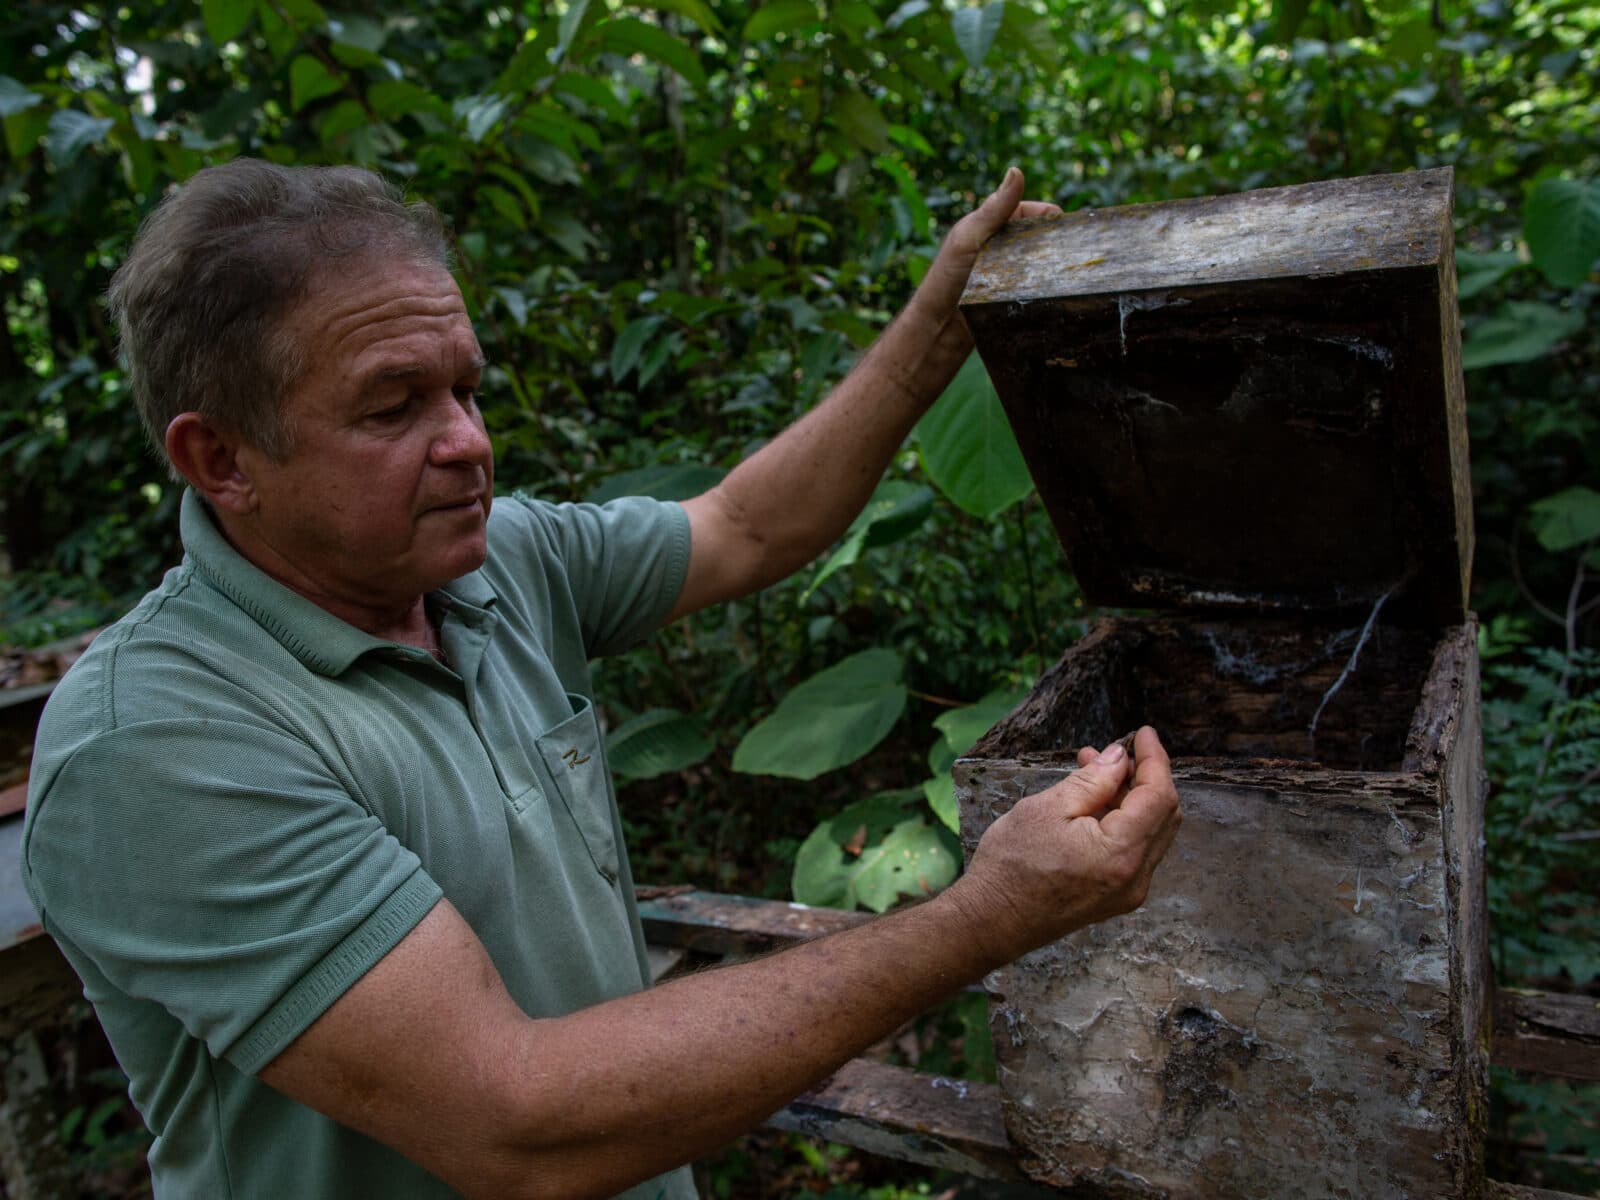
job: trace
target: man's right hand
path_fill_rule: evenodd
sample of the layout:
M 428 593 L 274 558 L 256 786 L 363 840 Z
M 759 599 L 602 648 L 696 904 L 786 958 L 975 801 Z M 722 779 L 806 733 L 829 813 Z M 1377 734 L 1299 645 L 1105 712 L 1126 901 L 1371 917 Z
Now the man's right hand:
M 1152 874 L 1173 841 L 1182 819 L 1167 755 L 1155 731 L 1147 726 L 1137 732 L 1132 761 L 1118 742 L 1101 752 L 1087 746 L 1078 752 L 1079 769 L 1049 789 L 1024 798 L 985 832 L 965 874 L 945 895 L 964 911 L 995 962 L 1006 962 L 1081 927 L 1137 908 L 1145 899 Z

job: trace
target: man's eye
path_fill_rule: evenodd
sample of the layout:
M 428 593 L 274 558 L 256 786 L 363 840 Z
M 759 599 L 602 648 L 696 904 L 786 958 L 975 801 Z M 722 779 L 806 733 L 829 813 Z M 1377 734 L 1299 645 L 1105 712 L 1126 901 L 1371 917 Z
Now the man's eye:
M 380 410 L 369 413 L 367 419 L 378 421 L 389 421 L 396 420 L 404 416 L 409 408 L 409 402 L 402 403 Z
M 471 402 L 475 402 L 479 397 L 478 389 L 474 386 L 470 386 L 463 385 L 455 388 L 454 393 L 458 401 L 464 404 Z

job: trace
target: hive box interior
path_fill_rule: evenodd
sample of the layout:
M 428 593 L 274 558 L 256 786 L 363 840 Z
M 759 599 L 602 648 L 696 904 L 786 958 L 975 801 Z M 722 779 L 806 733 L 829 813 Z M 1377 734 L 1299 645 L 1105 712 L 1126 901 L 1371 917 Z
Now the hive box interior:
M 1438 631 L 1385 626 L 1381 620 L 1351 624 L 1283 620 L 1231 621 L 1173 618 L 1106 620 L 1042 679 L 1022 706 L 981 741 L 968 757 L 1069 765 L 1079 745 L 1102 745 L 1143 724 L 1154 725 L 1174 759 L 1199 757 L 1293 760 L 1338 769 L 1385 773 L 1418 768 L 1434 723 L 1419 706 L 1438 642 Z

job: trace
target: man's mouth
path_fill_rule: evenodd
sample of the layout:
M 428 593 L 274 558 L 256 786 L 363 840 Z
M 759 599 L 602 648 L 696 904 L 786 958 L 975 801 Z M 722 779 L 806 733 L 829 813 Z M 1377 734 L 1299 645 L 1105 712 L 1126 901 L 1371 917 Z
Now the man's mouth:
M 436 505 L 427 510 L 433 512 L 452 512 L 465 511 L 469 509 L 482 509 L 482 498 L 475 495 L 464 499 Z

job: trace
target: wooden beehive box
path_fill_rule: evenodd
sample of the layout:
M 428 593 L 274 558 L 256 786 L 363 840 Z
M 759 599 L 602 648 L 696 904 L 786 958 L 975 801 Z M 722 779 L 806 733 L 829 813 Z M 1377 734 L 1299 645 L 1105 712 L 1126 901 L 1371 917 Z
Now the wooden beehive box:
M 1093 601 L 1158 612 L 1103 620 L 954 768 L 966 849 L 1017 799 L 1068 774 L 1075 749 L 1153 723 L 1173 755 L 1186 821 L 1143 909 L 1042 948 L 988 979 L 1007 1128 L 1030 1175 L 1076 1194 L 1139 1197 L 1471 1197 L 1481 1192 L 1487 1029 L 1481 761 L 1475 628 L 1464 604 L 1472 543 L 1447 170 L 1089 212 L 1013 226 L 985 247 L 961 305 L 1082 588 Z

